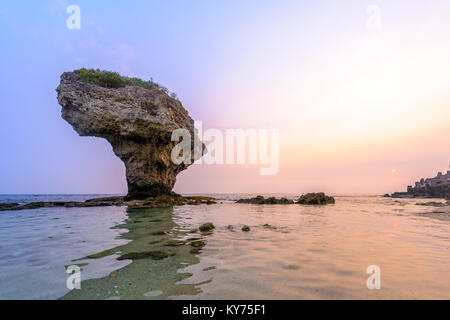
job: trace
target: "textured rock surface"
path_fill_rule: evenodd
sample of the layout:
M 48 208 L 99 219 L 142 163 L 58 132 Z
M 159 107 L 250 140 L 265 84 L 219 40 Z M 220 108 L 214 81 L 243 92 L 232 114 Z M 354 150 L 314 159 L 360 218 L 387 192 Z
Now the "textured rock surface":
M 335 200 L 332 196 L 328 196 L 321 192 L 322 193 L 310 193 L 300 196 L 297 202 L 286 198 L 277 198 L 273 197 L 265 198 L 260 195 L 252 198 L 242 199 L 237 200 L 236 203 L 261 204 L 261 205 L 266 204 L 295 204 L 293 203 L 301 204 L 314 205 L 331 204 L 335 204 Z
M 237 200 L 236 203 L 240 203 L 259 204 L 293 204 L 294 202 L 295 201 L 284 198 L 277 198 L 273 197 L 265 198 L 263 196 L 259 195 L 253 198 L 243 199 L 241 199 Z
M 175 129 L 184 128 L 190 131 L 192 139 L 198 138 L 194 131 L 194 122 L 180 102 L 159 89 L 148 89 L 133 85 L 129 85 L 117 88 L 106 88 L 93 83 L 81 81 L 75 72 L 67 72 L 62 74 L 60 84 L 57 89 L 58 101 L 62 108 L 62 117 L 69 123 L 80 136 L 93 136 L 105 138 L 112 146 L 114 153 L 125 163 L 128 188 L 128 199 L 137 199 L 171 193 L 178 173 L 187 168 L 189 164 L 176 165 L 171 160 L 171 150 L 177 142 L 171 142 L 171 134 Z M 190 157 L 194 161 L 194 151 Z
M 333 197 L 325 195 L 325 194 L 321 192 L 319 193 L 308 193 L 304 195 L 300 196 L 300 197 L 297 202 L 298 204 L 313 205 L 318 205 L 333 204 L 335 203 L 335 199 Z
M 144 199 L 135 199 L 127 200 L 123 197 L 119 196 L 98 198 L 90 199 L 83 202 L 73 201 L 66 201 L 32 202 L 24 204 L 14 203 L 6 203 L 0 204 L 0 211 L 9 211 L 26 210 L 53 207 L 64 207 L 68 208 L 75 207 L 88 207 L 111 206 L 127 206 L 129 210 L 137 209 L 160 208 L 165 208 L 172 207 L 176 205 L 186 205 L 184 204 L 195 205 L 205 204 L 210 205 L 216 203 L 212 197 L 198 196 L 182 196 L 175 194 L 164 194 L 153 197 L 148 197 Z

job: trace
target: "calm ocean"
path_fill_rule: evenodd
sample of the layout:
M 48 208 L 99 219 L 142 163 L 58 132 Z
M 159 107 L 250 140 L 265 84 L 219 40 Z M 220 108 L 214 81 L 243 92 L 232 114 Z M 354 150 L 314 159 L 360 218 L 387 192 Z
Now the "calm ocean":
M 336 204 L 324 206 L 235 204 L 233 200 L 245 195 L 218 195 L 219 203 L 211 205 L 188 205 L 165 209 L 129 210 L 125 207 L 57 208 L 0 212 L 0 299 L 280 299 L 406 299 L 425 298 L 450 299 L 450 220 L 448 216 L 432 214 L 435 208 L 415 205 L 426 200 L 397 200 L 378 196 L 344 195 L 336 196 Z M 107 195 L 1 195 L 0 202 L 61 201 L 80 200 Z M 69 290 L 66 285 L 67 278 L 66 267 L 77 264 L 81 269 L 81 289 Z M 381 290 L 367 289 L 367 267 L 376 265 L 381 269 Z M 124 253 L 158 252 L 164 254 L 162 259 L 117 260 Z M 202 234 L 194 230 L 206 222 L 213 222 L 216 227 L 211 234 Z M 201 250 L 195 250 L 196 241 L 203 241 L 205 245 Z M 251 226 L 249 233 L 241 230 L 243 225 Z

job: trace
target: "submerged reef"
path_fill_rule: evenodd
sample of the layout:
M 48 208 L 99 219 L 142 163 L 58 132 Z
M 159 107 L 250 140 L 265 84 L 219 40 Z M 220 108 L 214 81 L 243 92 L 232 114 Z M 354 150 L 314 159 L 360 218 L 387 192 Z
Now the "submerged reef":
M 279 199 L 274 197 L 264 198 L 264 197 L 260 195 L 256 196 L 257 197 L 246 199 L 240 199 L 235 202 L 240 203 L 260 204 L 293 204 L 294 202 L 295 201 L 291 200 L 284 198 L 279 198 Z
M 67 208 L 74 207 L 88 207 L 111 206 L 127 206 L 129 210 L 136 209 L 159 208 L 165 208 L 172 207 L 176 205 L 197 204 L 206 204 L 208 205 L 216 203 L 212 197 L 198 196 L 182 196 L 174 194 L 167 195 L 162 195 L 136 200 L 130 200 L 126 197 L 122 196 L 107 197 L 90 199 L 83 202 L 71 201 L 66 202 L 62 201 L 36 202 L 32 202 L 24 204 L 14 203 L 6 203 L 0 204 L 0 211 L 8 211 L 34 209 L 54 207 L 63 207 Z
M 252 198 L 242 199 L 237 200 L 236 203 L 261 204 L 291 204 L 298 203 L 296 204 L 315 205 L 334 204 L 336 200 L 332 197 L 326 195 L 322 192 L 318 193 L 308 193 L 299 197 L 296 203 L 292 200 L 285 198 L 277 198 L 273 197 L 265 198 L 260 195 Z

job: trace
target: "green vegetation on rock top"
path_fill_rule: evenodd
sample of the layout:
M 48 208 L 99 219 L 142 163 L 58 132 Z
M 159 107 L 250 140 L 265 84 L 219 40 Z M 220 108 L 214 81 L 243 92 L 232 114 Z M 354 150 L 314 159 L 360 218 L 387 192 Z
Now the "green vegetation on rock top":
M 74 71 L 79 78 L 79 80 L 96 84 L 103 87 L 110 88 L 116 88 L 123 87 L 128 85 L 137 86 L 148 89 L 156 89 L 160 90 L 174 98 L 176 98 L 176 94 L 170 93 L 166 88 L 155 82 L 153 80 L 145 81 L 139 78 L 122 76 L 119 73 L 110 71 L 103 71 L 99 69 L 90 69 L 82 68 Z

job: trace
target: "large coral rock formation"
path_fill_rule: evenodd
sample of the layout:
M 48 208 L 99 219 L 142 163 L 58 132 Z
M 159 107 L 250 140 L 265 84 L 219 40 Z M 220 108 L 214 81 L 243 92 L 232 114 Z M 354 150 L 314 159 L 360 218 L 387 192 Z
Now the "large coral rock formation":
M 57 89 L 58 101 L 62 108 L 62 116 L 75 130 L 81 136 L 93 136 L 105 138 L 112 146 L 114 153 L 124 162 L 126 169 L 126 178 L 128 186 L 128 199 L 137 199 L 171 193 L 178 173 L 187 168 L 189 164 L 174 164 L 171 159 L 171 150 L 178 142 L 171 142 L 172 132 L 176 129 L 183 128 L 189 130 L 193 141 L 198 138 L 194 130 L 194 122 L 180 102 L 159 88 L 147 88 L 137 85 L 115 85 L 111 87 L 99 85 L 81 78 L 78 72 L 66 72 L 62 74 L 60 84 Z M 194 152 L 192 151 L 190 160 L 194 161 Z M 201 150 L 205 147 L 200 142 Z M 196 151 L 195 156 L 202 155 Z

